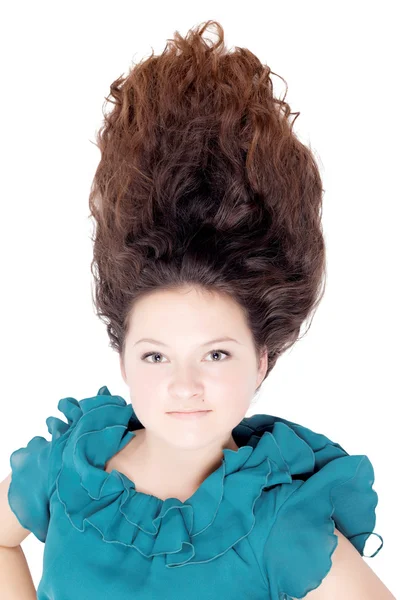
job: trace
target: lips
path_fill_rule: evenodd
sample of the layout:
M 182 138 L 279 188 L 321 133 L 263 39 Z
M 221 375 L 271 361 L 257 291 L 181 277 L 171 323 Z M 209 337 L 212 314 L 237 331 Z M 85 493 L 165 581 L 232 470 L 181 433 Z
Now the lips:
M 193 410 L 191 411 L 169 411 L 168 415 L 169 414 L 173 413 L 186 414 L 196 412 L 210 412 L 207 410 Z
M 201 418 L 206 416 L 209 412 L 213 412 L 209 410 L 204 410 L 200 411 L 194 411 L 178 412 L 174 412 L 166 413 L 173 417 L 178 419 L 193 420 L 201 419 Z

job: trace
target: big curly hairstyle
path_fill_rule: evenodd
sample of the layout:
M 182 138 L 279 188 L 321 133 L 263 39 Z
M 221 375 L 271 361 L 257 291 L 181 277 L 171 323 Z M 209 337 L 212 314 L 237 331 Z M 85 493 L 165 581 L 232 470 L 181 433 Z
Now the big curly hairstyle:
M 107 101 L 114 105 L 97 133 L 96 144 L 102 152 L 89 195 L 90 216 L 95 218 L 94 249 L 91 265 L 95 292 L 92 298 L 97 316 L 106 324 L 111 347 L 123 358 L 131 311 L 137 299 L 155 291 L 189 287 L 227 295 L 241 306 L 253 338 L 258 360 L 263 352 L 268 351 L 268 366 L 264 380 L 273 369 L 279 356 L 298 340 L 302 324 L 311 319 L 325 291 L 325 246 L 321 227 L 322 183 L 317 164 L 310 148 L 301 143 L 292 130 L 295 118 L 284 98 L 274 98 L 270 73 L 276 75 L 247 48 L 235 47 L 235 52 L 226 52 L 222 26 L 217 21 L 206 21 L 183 37 L 177 31 L 160 55 L 151 55 L 111 84 Z M 201 34 L 214 24 L 217 31 L 217 40 L 208 45 Z

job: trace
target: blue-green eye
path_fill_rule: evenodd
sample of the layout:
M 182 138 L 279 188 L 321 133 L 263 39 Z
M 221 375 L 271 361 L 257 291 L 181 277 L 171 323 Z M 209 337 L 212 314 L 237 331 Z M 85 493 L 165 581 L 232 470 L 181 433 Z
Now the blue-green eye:
M 153 364 L 160 363 L 160 361 L 146 361 L 145 359 L 151 356 L 163 356 L 161 353 L 157 352 L 149 352 L 142 355 L 141 360 L 152 363 Z M 222 350 L 212 350 L 212 351 L 207 354 L 224 354 L 228 357 L 232 356 L 229 352 Z M 223 362 L 220 360 L 213 360 L 215 361 L 210 361 L 213 362 Z

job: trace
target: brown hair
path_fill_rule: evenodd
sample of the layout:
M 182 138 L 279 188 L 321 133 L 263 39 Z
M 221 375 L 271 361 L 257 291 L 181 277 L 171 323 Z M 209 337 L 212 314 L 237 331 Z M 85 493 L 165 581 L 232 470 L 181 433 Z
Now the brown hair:
M 228 295 L 242 307 L 253 337 L 258 359 L 262 351 L 268 350 L 267 378 L 280 355 L 297 341 L 303 322 L 312 316 L 325 291 L 325 247 L 321 225 L 322 183 L 316 161 L 310 149 L 300 142 L 292 130 L 295 119 L 286 100 L 275 98 L 270 74 L 275 74 L 246 48 L 236 47 L 234 52 L 226 52 L 223 29 L 217 21 L 207 21 L 183 38 L 178 32 L 159 56 L 151 55 L 111 84 L 107 100 L 113 105 L 95 139 L 102 155 L 93 180 L 89 200 L 90 212 L 97 224 L 91 270 L 95 280 L 94 304 L 97 316 L 106 324 L 111 347 L 123 357 L 130 313 L 137 299 L 156 290 L 178 289 L 188 286 Z M 207 44 L 201 35 L 211 24 L 216 26 L 218 36 L 215 43 Z

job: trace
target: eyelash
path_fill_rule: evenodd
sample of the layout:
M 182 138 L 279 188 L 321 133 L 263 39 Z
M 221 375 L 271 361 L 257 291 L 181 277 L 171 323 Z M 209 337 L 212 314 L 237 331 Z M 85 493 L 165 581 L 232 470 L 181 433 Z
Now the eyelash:
M 229 358 L 232 354 L 227 351 L 221 349 L 217 349 L 216 350 L 212 350 L 207 354 L 218 353 L 226 354 Z M 149 352 L 142 355 L 141 360 L 145 361 L 146 363 L 145 359 L 150 356 L 152 356 L 156 354 L 161 354 L 159 355 L 163 356 L 162 353 L 158 352 Z M 155 362 L 151 362 L 150 360 L 149 364 L 158 364 Z M 224 362 L 220 360 L 218 361 L 209 361 L 212 362 Z M 160 364 L 162 363 L 157 363 Z

